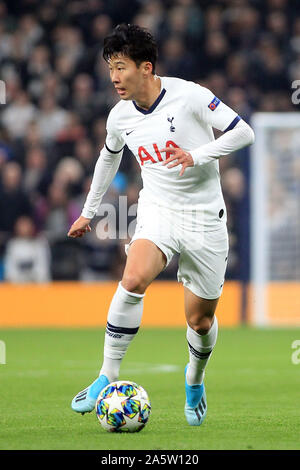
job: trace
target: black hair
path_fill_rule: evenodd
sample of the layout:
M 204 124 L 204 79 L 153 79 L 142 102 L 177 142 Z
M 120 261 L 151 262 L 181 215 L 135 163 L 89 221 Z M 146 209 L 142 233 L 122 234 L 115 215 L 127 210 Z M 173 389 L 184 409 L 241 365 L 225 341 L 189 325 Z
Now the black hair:
M 114 28 L 112 33 L 104 39 L 103 57 L 107 63 L 111 57 L 119 53 L 130 58 L 136 63 L 137 67 L 144 61 L 148 61 L 152 63 L 152 73 L 155 74 L 155 67 L 158 53 L 157 52 L 157 45 L 154 38 L 150 32 L 144 28 L 135 25 L 127 24 L 121 24 Z

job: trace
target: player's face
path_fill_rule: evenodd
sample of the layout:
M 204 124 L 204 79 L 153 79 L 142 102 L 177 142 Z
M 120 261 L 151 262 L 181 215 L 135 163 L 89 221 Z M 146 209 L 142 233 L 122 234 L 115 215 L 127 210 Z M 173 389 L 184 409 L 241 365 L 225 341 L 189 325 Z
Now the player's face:
M 116 55 L 110 59 L 109 63 L 110 75 L 111 80 L 117 91 L 121 99 L 126 100 L 135 100 L 139 95 L 143 87 L 144 80 L 145 76 L 144 63 L 142 63 L 138 68 L 134 61 L 127 57 L 122 55 Z M 147 69 L 146 72 L 147 75 Z

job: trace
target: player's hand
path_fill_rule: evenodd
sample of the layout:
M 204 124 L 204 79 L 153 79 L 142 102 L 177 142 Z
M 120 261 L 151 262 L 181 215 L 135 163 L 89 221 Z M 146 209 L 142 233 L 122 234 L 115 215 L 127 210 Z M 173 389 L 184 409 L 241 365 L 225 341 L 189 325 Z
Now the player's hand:
M 188 167 L 192 167 L 194 166 L 194 162 L 192 157 L 190 153 L 185 151 L 180 148 L 167 147 L 160 150 L 160 152 L 168 152 L 170 156 L 163 162 L 162 166 L 168 165 L 167 168 L 172 168 L 181 164 L 182 166 L 179 176 L 183 175 L 186 168 Z M 170 166 L 169 162 L 174 162 Z
M 68 236 L 74 238 L 78 238 L 82 237 L 85 233 L 90 232 L 91 232 L 91 228 L 89 224 L 91 219 L 86 218 L 82 216 L 80 216 L 72 225 L 68 233 Z

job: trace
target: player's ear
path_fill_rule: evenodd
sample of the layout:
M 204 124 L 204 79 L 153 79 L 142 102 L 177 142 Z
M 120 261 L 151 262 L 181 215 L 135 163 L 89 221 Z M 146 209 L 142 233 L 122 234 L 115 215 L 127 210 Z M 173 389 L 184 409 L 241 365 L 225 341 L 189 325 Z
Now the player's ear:
M 141 64 L 143 68 L 143 72 L 145 79 L 148 75 L 152 74 L 152 69 L 153 67 L 151 62 L 147 61 L 148 62 L 144 62 Z

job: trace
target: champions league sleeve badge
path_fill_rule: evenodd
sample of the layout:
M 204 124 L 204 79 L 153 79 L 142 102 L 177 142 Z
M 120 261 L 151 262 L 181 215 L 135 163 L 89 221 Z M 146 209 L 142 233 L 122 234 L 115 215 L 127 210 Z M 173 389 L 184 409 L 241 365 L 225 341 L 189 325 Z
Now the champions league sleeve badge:
M 220 103 L 220 99 L 219 99 L 215 96 L 208 106 L 211 111 L 214 111 L 219 104 Z

